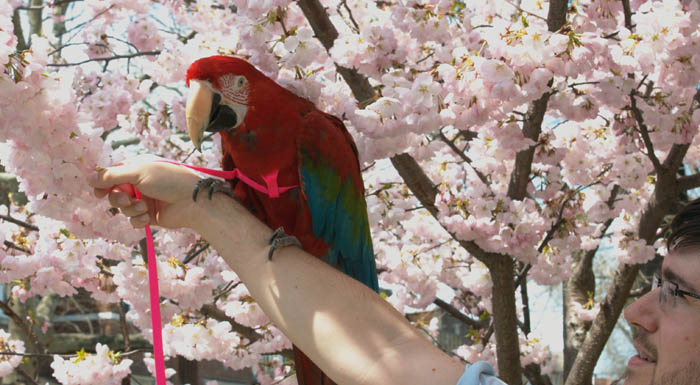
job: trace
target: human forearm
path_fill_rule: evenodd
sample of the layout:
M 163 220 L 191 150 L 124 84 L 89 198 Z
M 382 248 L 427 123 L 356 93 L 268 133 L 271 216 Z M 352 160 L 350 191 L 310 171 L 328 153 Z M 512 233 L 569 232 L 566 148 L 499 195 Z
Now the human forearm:
M 297 248 L 289 247 L 276 250 L 272 260 L 267 260 L 268 242 L 272 231 L 231 198 L 217 192 L 211 201 L 203 196 L 193 203 L 191 190 L 199 178 L 182 167 L 141 158 L 134 161 L 100 170 L 90 181 L 97 196 L 108 196 L 111 205 L 129 217 L 134 226 L 157 225 L 170 228 L 189 227 L 197 231 L 212 244 L 247 286 L 252 295 L 266 313 L 294 343 L 298 346 L 322 369 L 339 384 L 455 384 L 461 373 L 462 366 L 431 344 L 383 299 L 365 286 Z M 143 194 L 143 202 L 134 200 L 130 195 L 128 186 L 135 186 Z
M 240 206 L 221 194 L 216 194 L 212 201 L 204 203 L 202 213 L 193 227 L 212 244 L 247 286 L 251 294 L 265 312 L 289 338 L 332 378 L 341 384 L 454 384 L 461 373 L 463 367 L 436 348 L 383 299 L 360 283 L 295 247 L 279 248 L 271 261 L 266 257 L 269 249 L 267 243 L 272 231 Z

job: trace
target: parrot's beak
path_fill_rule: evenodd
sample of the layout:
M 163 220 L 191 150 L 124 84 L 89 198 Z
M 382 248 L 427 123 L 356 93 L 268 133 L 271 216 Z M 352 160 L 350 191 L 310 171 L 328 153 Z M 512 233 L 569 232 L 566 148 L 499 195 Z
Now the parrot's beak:
M 235 104 L 231 107 L 223 103 L 221 95 L 217 92 L 212 91 L 210 87 L 197 80 L 190 80 L 190 92 L 186 106 L 186 119 L 189 135 L 196 149 L 201 152 L 201 145 L 203 141 L 205 131 L 214 132 L 231 131 L 243 122 L 239 117 L 244 117 L 247 110 L 247 106 L 239 104 Z
M 209 123 L 210 114 L 214 95 L 210 89 L 197 80 L 191 80 L 189 85 L 190 91 L 186 106 L 186 122 L 189 135 L 196 149 L 201 152 L 201 146 L 203 139 L 204 133 Z

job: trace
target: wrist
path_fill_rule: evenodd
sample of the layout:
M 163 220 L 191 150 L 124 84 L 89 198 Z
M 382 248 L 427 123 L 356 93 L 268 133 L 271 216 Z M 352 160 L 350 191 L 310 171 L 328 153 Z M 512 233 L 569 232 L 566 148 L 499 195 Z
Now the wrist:
M 214 193 L 211 200 L 204 195 L 197 200 L 195 209 L 191 219 L 191 227 L 212 245 L 223 256 L 223 252 L 230 254 L 234 257 L 239 255 L 248 257 L 266 251 L 272 231 L 236 200 L 222 193 Z M 229 258 L 225 257 L 230 264 Z

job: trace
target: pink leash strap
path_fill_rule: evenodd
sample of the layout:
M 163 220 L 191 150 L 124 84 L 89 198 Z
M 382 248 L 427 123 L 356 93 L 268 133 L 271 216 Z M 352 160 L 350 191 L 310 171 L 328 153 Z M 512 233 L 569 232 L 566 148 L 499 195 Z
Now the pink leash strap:
M 153 351 L 155 363 L 156 385 L 166 385 L 161 321 L 159 293 L 157 273 L 157 264 L 155 254 L 154 243 L 151 228 L 147 224 L 145 231 L 147 250 L 147 257 L 151 319 L 153 335 Z M 277 183 L 277 177 L 280 170 L 275 170 L 266 175 L 262 176 L 266 186 L 263 186 L 245 175 L 238 169 L 227 171 L 204 168 L 180 163 L 167 160 L 159 160 L 163 162 L 186 167 L 209 175 L 229 180 L 237 178 L 244 182 L 252 188 L 273 198 L 278 198 L 280 194 L 297 187 L 299 185 L 279 187 Z M 134 193 L 137 200 L 141 200 L 141 195 L 139 191 L 134 188 Z
M 150 227 L 148 224 L 145 228 L 149 285 L 150 303 L 152 331 L 153 337 L 153 353 L 155 364 L 156 385 L 166 385 L 162 333 L 158 280 L 157 275 L 157 264 L 155 254 L 153 235 Z M 136 189 L 134 189 L 136 199 L 141 200 L 141 193 Z

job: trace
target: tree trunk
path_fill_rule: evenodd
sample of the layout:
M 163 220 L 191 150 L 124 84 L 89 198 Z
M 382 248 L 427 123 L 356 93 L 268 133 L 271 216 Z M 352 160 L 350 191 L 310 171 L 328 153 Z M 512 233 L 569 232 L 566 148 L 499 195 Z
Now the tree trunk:
M 16 51 L 19 52 L 23 51 L 27 49 L 27 45 L 25 41 L 19 15 L 20 10 L 15 9 L 12 17 L 13 27 L 14 33 L 18 40 L 16 47 Z
M 34 9 L 27 11 L 29 19 L 30 33 L 28 39 L 28 45 L 31 46 L 32 35 L 42 36 L 42 16 L 43 10 L 42 6 L 43 4 L 43 0 L 30 0 L 30 6 Z
M 593 271 L 593 257 L 596 252 L 578 252 L 574 257 L 576 260 L 573 266 L 573 272 L 569 279 L 563 282 L 562 286 L 563 306 L 563 314 L 564 364 L 563 373 L 565 378 L 567 377 L 575 360 L 579 350 L 591 325 L 591 321 L 582 321 L 573 313 L 573 308 L 578 305 L 583 305 L 587 303 L 590 296 L 595 293 L 595 277 Z
M 178 372 L 181 385 L 182 384 L 196 385 L 200 385 L 200 381 L 198 367 L 198 362 L 185 359 L 184 357 L 179 356 L 177 357 L 178 365 Z
M 522 385 L 522 379 L 516 312 L 515 285 L 513 278 L 514 274 L 514 261 L 507 256 L 490 262 L 489 269 L 493 283 L 492 296 L 492 306 L 498 363 L 498 376 L 509 385 Z

